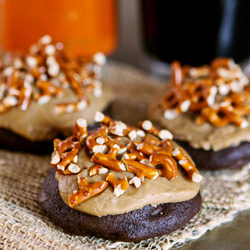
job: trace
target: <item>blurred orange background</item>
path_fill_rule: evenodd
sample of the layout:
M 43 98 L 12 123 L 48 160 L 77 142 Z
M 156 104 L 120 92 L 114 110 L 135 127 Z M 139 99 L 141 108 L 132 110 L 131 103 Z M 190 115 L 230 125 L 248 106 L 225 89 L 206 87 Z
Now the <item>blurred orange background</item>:
M 1 26 L 0 41 L 4 50 L 16 50 L 27 51 L 28 47 L 35 42 L 42 36 L 46 34 L 51 35 L 56 42 L 63 42 L 74 54 L 81 55 L 85 55 L 92 54 L 98 51 L 108 54 L 114 51 L 117 42 L 116 27 L 116 0 L 28 0 L 3 0 L 0 5 L 1 17 Z

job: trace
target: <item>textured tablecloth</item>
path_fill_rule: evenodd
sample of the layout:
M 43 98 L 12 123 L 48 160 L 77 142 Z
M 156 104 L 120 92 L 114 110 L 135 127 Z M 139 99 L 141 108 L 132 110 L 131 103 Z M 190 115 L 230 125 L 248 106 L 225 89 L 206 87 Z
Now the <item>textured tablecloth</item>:
M 65 234 L 45 217 L 37 201 L 37 197 L 43 181 L 49 168 L 49 156 L 41 156 L 0 150 L 0 249 L 96 249 L 163 249 L 176 248 L 184 244 L 186 241 L 195 239 L 200 237 L 209 230 L 213 229 L 223 223 L 233 220 L 237 213 L 250 208 L 250 165 L 238 170 L 226 170 L 215 172 L 202 172 L 204 179 L 201 185 L 201 192 L 203 199 L 203 203 L 200 213 L 193 218 L 187 225 L 167 236 L 157 237 L 138 243 L 113 242 L 93 237 L 82 237 Z M 109 63 L 105 68 L 104 73 L 105 82 L 113 87 L 116 94 L 116 99 L 112 107 L 114 118 L 124 120 L 132 125 L 136 124 L 139 120 L 146 118 L 146 110 L 153 93 L 161 89 L 163 84 L 152 78 L 127 66 L 113 63 Z

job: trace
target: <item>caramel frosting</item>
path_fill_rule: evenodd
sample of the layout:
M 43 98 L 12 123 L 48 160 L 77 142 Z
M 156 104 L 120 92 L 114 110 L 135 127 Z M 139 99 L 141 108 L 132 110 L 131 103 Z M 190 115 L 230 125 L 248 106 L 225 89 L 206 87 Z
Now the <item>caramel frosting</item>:
M 245 141 L 250 141 L 250 130 L 249 126 L 250 118 L 249 81 L 240 68 L 230 59 L 224 59 L 220 58 L 214 60 L 210 66 L 203 66 L 198 68 L 194 68 L 187 66 L 181 67 L 176 61 L 173 65 L 173 78 L 164 91 L 158 93 L 149 110 L 149 117 L 160 125 L 168 129 L 174 134 L 175 138 L 187 142 L 194 148 L 201 148 L 205 150 L 212 150 L 217 151 L 232 146 L 236 146 Z
M 141 208 L 148 204 L 155 206 L 160 203 L 179 202 L 191 199 L 199 192 L 199 183 L 202 178 L 191 159 L 184 150 L 172 141 L 172 134 L 167 130 L 158 130 L 150 121 L 146 121 L 139 123 L 139 128 L 129 126 L 119 121 L 115 121 L 101 113 L 97 112 L 96 117 L 96 121 L 101 122 L 101 127 L 88 133 L 86 120 L 80 118 L 75 125 L 72 136 L 63 141 L 55 138 L 54 145 L 54 150 L 51 160 L 51 164 L 56 171 L 56 177 L 60 194 L 64 202 L 69 206 L 82 212 L 97 216 L 120 214 Z
M 103 93 L 101 98 L 95 96 L 91 93 L 86 92 L 86 95 L 89 100 L 91 104 L 81 111 L 76 111 L 71 113 L 59 114 L 55 110 L 55 105 L 59 103 L 70 102 L 75 102 L 77 98 L 72 90 L 68 89 L 65 90 L 64 96 L 60 97 L 52 97 L 50 102 L 42 105 L 34 101 L 30 104 L 29 108 L 26 112 L 21 110 L 17 107 L 14 107 L 8 111 L 0 114 L 0 128 L 5 128 L 10 130 L 17 134 L 22 136 L 32 141 L 42 141 L 51 140 L 60 133 L 66 136 L 69 136 L 74 126 L 76 120 L 80 117 L 85 117 L 87 121 L 90 125 L 94 123 L 95 112 L 99 110 L 103 110 L 106 108 L 113 98 L 112 90 L 104 85 L 103 88 Z
M 53 44 L 50 36 L 44 36 L 35 44 L 30 47 L 30 52 L 26 54 L 15 54 L 7 53 L 2 56 L 0 66 L 0 127 L 8 129 L 32 141 L 49 140 L 58 134 L 58 132 L 65 134 L 70 133 L 76 119 L 83 116 L 88 120 L 89 124 L 94 123 L 94 113 L 98 110 L 104 110 L 112 100 L 111 90 L 104 86 L 100 80 L 101 74 L 101 67 L 105 63 L 106 59 L 104 55 L 100 53 L 84 58 L 80 58 L 72 57 L 64 48 L 63 44 L 59 43 Z

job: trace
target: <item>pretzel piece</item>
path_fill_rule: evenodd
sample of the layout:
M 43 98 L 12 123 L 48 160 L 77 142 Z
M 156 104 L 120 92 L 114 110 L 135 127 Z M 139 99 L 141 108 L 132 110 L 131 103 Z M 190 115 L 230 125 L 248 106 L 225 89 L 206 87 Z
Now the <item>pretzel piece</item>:
M 198 124 L 203 124 L 206 120 L 210 122 L 212 124 L 218 127 L 221 127 L 226 125 L 230 123 L 234 123 L 237 126 L 243 129 L 244 128 L 248 127 L 249 125 L 248 121 L 241 117 L 237 110 L 234 109 L 236 108 L 230 107 L 221 107 L 217 108 L 207 108 L 203 109 L 200 116 L 196 120 Z
M 106 116 L 102 113 L 98 111 L 95 113 L 95 121 L 98 122 L 99 122 L 105 125 L 109 125 L 109 124 L 112 120 L 110 117 Z
M 90 135 L 86 138 L 86 145 L 90 151 L 91 150 L 93 153 L 102 152 L 100 153 L 104 153 L 108 150 L 107 145 L 103 144 L 101 145 L 96 141 L 98 137 L 106 138 L 105 141 L 106 142 L 107 137 L 107 133 L 108 131 L 106 126 L 103 126 L 97 129 Z
M 54 139 L 54 152 L 56 152 L 52 154 L 52 158 L 51 163 L 53 167 L 57 171 L 61 174 L 65 175 L 74 174 L 80 171 L 78 168 L 79 171 L 76 172 L 76 166 L 71 165 L 70 169 L 69 166 L 71 163 L 76 163 L 77 155 L 81 148 L 80 142 L 74 137 L 69 138 L 62 141 L 58 139 Z M 73 170 L 73 171 L 70 170 L 74 169 Z
M 81 119 L 81 118 L 77 120 L 73 129 L 73 136 L 77 138 L 81 142 L 88 136 L 87 125 L 87 121 L 85 119 Z
M 115 178 L 113 173 L 109 173 L 106 179 L 107 183 L 108 181 L 110 185 L 111 184 L 114 189 L 114 195 L 115 193 L 116 197 L 118 197 L 124 193 L 127 189 L 129 185 L 129 184 L 126 177 L 125 177 L 121 180 L 117 180 L 119 179 Z
M 55 112 L 58 114 L 72 113 L 75 112 L 83 110 L 86 108 L 87 104 L 85 100 L 81 100 L 74 102 L 62 103 L 56 104 L 55 108 Z
M 56 96 L 63 92 L 62 88 L 58 87 L 59 86 L 54 85 L 50 82 L 48 81 L 44 81 L 38 80 L 36 84 L 36 85 L 41 91 L 41 96 L 45 96 L 43 95 L 50 96 Z
M 163 140 L 169 139 L 173 139 L 173 136 L 171 132 L 167 130 L 163 129 L 165 130 L 160 130 L 155 127 L 152 123 L 151 121 L 147 120 L 146 120 L 142 122 L 139 122 L 139 127 L 145 131 L 150 134 L 152 134 L 158 137 Z
M 94 163 L 100 164 L 107 167 L 107 168 L 112 169 L 112 170 L 121 172 L 122 171 L 126 171 L 126 168 L 123 162 L 118 160 L 116 160 L 111 156 L 107 154 L 105 154 L 98 152 L 91 157 L 91 161 L 96 162 Z
M 23 87 L 20 91 L 19 98 L 18 106 L 22 109 L 20 110 L 27 110 L 31 100 L 32 96 L 32 88 L 30 84 L 31 83 L 25 82 L 24 81 Z
M 99 164 L 95 164 L 90 168 L 89 175 L 91 177 L 98 174 L 106 174 L 108 171 L 108 169 Z
M 194 182 L 201 182 L 202 178 L 201 174 L 199 172 L 196 168 L 195 166 L 185 154 L 183 150 L 182 149 L 178 147 L 173 152 L 173 156 L 178 160 L 181 167 L 186 171 L 188 175 L 192 180 Z
M 137 177 L 142 179 L 145 177 L 146 177 L 150 179 L 156 179 L 159 175 L 159 174 L 156 168 L 152 167 L 134 160 L 128 160 L 124 159 L 124 161 L 127 166 L 127 171 L 131 172 L 136 174 Z
M 79 189 L 76 193 L 72 194 L 69 195 L 68 202 L 71 207 L 74 207 L 79 204 L 91 198 L 92 197 L 97 195 L 102 192 L 107 188 L 108 184 L 108 182 L 104 181 L 97 182 L 90 184 L 88 182 L 86 178 L 79 178 L 79 184 L 78 182 L 79 188 Z
M 162 175 L 166 177 L 169 180 L 176 178 L 178 174 L 177 165 L 175 161 L 170 155 L 162 154 L 154 154 L 150 156 L 150 163 L 154 166 L 158 165 L 162 165 L 163 166 Z

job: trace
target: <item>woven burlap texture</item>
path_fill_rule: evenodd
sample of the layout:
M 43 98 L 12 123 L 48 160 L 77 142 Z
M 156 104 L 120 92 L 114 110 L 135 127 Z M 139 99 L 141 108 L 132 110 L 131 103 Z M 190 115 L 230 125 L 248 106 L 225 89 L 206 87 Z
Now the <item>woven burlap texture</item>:
M 250 165 L 238 170 L 227 170 L 215 172 L 202 172 L 204 179 L 201 186 L 201 192 L 203 199 L 203 203 L 200 213 L 193 218 L 187 225 L 167 236 L 157 237 L 138 243 L 113 242 L 93 237 L 82 237 L 65 234 L 48 220 L 39 206 L 37 202 L 37 197 L 44 179 L 49 168 L 49 156 L 41 156 L 0 150 L 0 249 L 164 249 L 175 248 L 181 245 L 187 241 L 199 238 L 206 232 L 226 222 L 233 220 L 234 216 L 239 212 L 250 208 Z M 123 65 L 109 64 L 105 69 L 104 74 L 106 82 L 112 86 L 116 93 L 116 99 L 113 105 L 113 110 L 114 118 L 121 119 L 132 124 L 146 117 L 146 110 L 152 96 L 152 93 L 160 89 L 163 85 L 154 79 Z

